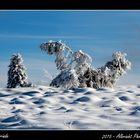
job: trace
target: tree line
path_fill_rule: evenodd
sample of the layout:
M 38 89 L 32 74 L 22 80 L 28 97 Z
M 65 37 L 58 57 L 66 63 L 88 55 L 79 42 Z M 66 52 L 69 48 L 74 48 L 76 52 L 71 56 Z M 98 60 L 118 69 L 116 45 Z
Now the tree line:
M 101 67 L 96 69 L 91 65 L 92 61 L 92 58 L 86 53 L 81 50 L 79 50 L 75 52 L 69 47 L 64 43 L 60 41 L 51 41 L 43 43 L 40 45 L 40 49 L 45 52 L 49 55 L 51 55 L 55 56 L 55 61 L 57 69 L 61 72 L 51 81 L 50 86 L 56 87 L 67 88 L 65 89 L 89 87 L 97 89 L 103 87 L 114 87 L 120 76 L 122 76 L 127 70 L 131 68 L 131 62 L 126 59 L 127 54 L 119 51 L 120 52 L 115 52 L 112 56 L 112 60 L 107 62 L 104 66 Z M 23 63 L 23 59 L 21 55 L 22 54 L 13 54 L 11 58 L 8 73 L 8 77 L 7 88 L 25 87 L 29 87 L 33 85 L 27 81 L 28 77 L 27 79 L 26 69 Z

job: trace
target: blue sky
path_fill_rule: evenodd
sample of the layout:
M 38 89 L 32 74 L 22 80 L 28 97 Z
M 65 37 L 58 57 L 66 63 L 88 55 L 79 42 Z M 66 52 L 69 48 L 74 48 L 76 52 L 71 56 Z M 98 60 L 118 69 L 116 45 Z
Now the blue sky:
M 132 63 L 132 70 L 122 77 L 118 83 L 119 84 L 140 84 L 140 73 L 139 75 L 140 67 L 140 11 L 0 11 L 0 72 L 0 87 L 6 86 L 7 80 L 7 75 L 9 60 L 12 54 L 17 53 L 21 53 L 24 59 L 24 63 L 27 69 L 29 81 L 36 83 L 46 82 L 48 78 L 43 75 L 45 75 L 44 70 L 45 69 L 51 73 L 49 74 L 55 75 L 57 73 L 54 62 L 54 57 L 48 55 L 40 51 L 39 46 L 42 42 L 46 42 L 49 40 L 62 40 L 75 51 L 80 49 L 89 54 L 90 54 L 93 59 L 93 66 L 97 68 L 105 64 L 107 61 L 112 59 L 112 53 L 116 51 L 122 51 L 128 53 L 128 58 Z

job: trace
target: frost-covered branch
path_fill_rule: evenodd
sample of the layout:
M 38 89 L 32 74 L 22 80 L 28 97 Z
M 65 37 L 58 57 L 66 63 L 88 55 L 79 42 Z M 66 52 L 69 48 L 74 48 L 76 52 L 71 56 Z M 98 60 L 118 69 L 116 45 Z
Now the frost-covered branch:
M 55 61 L 57 69 L 60 70 L 68 69 L 70 66 L 68 63 L 68 60 L 71 59 L 71 56 L 73 52 L 72 51 L 68 46 L 60 41 L 50 41 L 47 43 L 42 43 L 40 46 L 41 50 L 47 52 L 47 54 L 52 55 L 54 54 L 56 57 Z M 71 60 L 70 61 L 71 63 Z
M 106 78 L 107 77 L 111 80 L 109 80 L 113 86 L 115 83 L 116 83 L 120 76 L 121 76 L 126 73 L 127 70 L 131 69 L 131 62 L 126 59 L 127 54 L 125 53 L 117 52 L 112 55 L 113 59 L 113 60 L 106 63 L 105 66 L 104 66 L 101 68 L 102 72 L 106 74 Z

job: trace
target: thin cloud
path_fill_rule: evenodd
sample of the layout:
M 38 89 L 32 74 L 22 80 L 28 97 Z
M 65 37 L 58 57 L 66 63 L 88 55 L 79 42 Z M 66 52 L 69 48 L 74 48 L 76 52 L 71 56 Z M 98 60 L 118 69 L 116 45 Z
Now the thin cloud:
M 0 34 L 0 38 L 8 38 L 23 39 L 44 39 L 48 38 L 59 39 L 57 38 L 64 39 L 93 39 L 93 37 L 81 36 L 73 36 L 75 35 L 71 36 L 54 36 L 40 35 L 28 35 L 14 34 Z

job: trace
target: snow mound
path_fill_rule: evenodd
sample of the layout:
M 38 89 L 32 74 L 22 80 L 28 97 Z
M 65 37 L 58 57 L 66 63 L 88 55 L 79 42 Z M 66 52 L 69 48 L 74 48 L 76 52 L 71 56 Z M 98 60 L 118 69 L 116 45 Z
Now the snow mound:
M 112 130 L 123 129 L 127 130 L 130 129 L 139 129 L 140 119 L 140 90 L 139 86 L 132 86 L 121 86 L 114 88 L 116 89 L 102 88 L 97 90 L 90 88 L 78 88 L 66 90 L 63 90 L 59 88 L 41 86 L 24 88 L 10 89 L 0 89 L 0 129 L 31 129 L 68 130 L 98 130 L 114 129 Z

